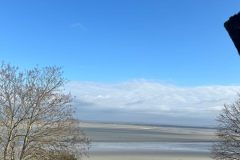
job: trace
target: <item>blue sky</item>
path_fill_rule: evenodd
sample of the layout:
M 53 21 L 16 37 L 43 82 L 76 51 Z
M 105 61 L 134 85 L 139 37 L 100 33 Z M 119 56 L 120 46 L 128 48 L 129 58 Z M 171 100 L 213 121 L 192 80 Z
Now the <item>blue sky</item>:
M 64 75 L 69 81 L 66 87 L 76 98 L 75 103 L 79 110 L 79 117 L 85 120 L 119 121 L 169 124 L 194 125 L 204 125 L 215 124 L 214 120 L 220 111 L 224 103 L 229 103 L 233 101 L 240 85 L 240 59 L 235 48 L 222 24 L 231 16 L 239 11 L 240 2 L 236 0 L 101 0 L 22 0 L 0 1 L 0 60 L 16 65 L 24 69 L 30 68 L 36 65 L 42 66 L 55 65 L 63 67 Z
M 72 80 L 106 82 L 111 83 L 135 79 L 147 79 L 187 86 L 221 84 L 239 84 L 240 80 L 239 67 L 240 69 L 240 60 L 233 45 L 223 27 L 224 21 L 231 15 L 238 12 L 240 4 L 237 0 L 150 0 L 123 0 L 119 1 L 111 0 L 87 0 L 83 1 L 75 0 L 65 1 L 49 0 L 34 1 L 26 0 L 16 1 L 0 1 L 0 49 L 1 59 L 24 68 L 32 67 L 37 64 L 41 66 L 50 65 L 55 65 L 62 66 L 64 70 L 66 79 Z

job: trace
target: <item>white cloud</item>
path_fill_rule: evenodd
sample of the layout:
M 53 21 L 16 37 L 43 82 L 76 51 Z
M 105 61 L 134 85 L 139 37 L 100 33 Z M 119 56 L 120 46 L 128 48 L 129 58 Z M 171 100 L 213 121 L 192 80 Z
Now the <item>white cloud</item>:
M 88 28 L 81 23 L 79 22 L 77 22 L 70 25 L 72 28 L 78 28 L 82 30 L 83 31 L 88 31 Z
M 90 82 L 71 82 L 66 85 L 66 89 L 70 91 L 76 97 L 77 105 L 80 113 L 82 109 L 99 112 L 98 116 L 101 117 L 101 113 L 111 111 L 111 115 L 123 113 L 128 114 L 131 116 L 139 114 L 143 118 L 148 118 L 152 116 L 180 117 L 184 118 L 191 117 L 199 117 L 210 118 L 216 116 L 222 108 L 223 104 L 232 102 L 237 97 L 237 93 L 240 89 L 240 86 L 211 86 L 189 87 L 180 87 L 172 85 L 143 80 L 138 80 L 121 83 L 113 84 L 105 84 Z M 127 118 L 131 121 L 137 121 L 133 119 Z M 120 115 L 118 121 L 122 120 Z

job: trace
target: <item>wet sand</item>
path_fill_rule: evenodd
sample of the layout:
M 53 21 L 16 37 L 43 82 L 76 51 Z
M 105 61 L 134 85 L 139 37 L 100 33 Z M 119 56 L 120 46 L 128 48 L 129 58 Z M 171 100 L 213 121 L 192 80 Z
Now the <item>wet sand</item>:
M 95 160 L 210 160 L 210 151 L 209 147 L 212 142 L 216 141 L 215 130 L 208 128 L 186 127 L 158 126 L 118 124 L 85 123 L 82 123 L 81 126 L 92 141 L 92 147 L 90 148 L 90 152 L 89 157 L 84 159 Z
M 143 154 L 145 155 L 133 153 L 131 154 L 120 153 L 118 154 L 109 153 L 107 154 L 93 154 L 87 159 L 92 160 L 211 160 L 210 156 L 208 155 L 186 154 L 184 155 L 182 154 Z
M 138 125 L 115 124 L 93 123 L 81 123 L 81 126 L 85 132 L 88 137 L 94 142 L 209 142 L 216 141 L 215 130 L 210 128 L 184 127 L 161 126 Z

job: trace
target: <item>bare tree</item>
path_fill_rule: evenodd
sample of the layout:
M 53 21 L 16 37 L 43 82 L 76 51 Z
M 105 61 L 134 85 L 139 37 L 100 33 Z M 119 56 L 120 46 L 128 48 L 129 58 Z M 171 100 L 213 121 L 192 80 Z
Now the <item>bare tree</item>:
M 213 149 L 213 158 L 219 160 L 240 160 L 240 94 L 238 98 L 233 104 L 228 105 L 224 105 L 224 110 L 223 108 L 222 112 L 218 118 L 219 126 L 218 125 L 217 135 L 219 139 L 219 141 L 214 144 Z
M 0 67 L 0 159 L 7 160 L 49 160 L 56 159 L 54 155 L 62 153 L 77 155 L 81 156 L 81 155 L 85 154 L 88 148 L 88 141 L 85 135 L 81 131 L 78 126 L 72 119 L 74 109 L 71 105 L 72 100 L 71 95 L 64 92 L 63 88 L 65 81 L 62 76 L 62 72 L 60 68 L 56 67 L 48 67 L 42 68 L 36 67 L 32 69 L 21 72 L 17 67 L 6 64 L 2 64 Z

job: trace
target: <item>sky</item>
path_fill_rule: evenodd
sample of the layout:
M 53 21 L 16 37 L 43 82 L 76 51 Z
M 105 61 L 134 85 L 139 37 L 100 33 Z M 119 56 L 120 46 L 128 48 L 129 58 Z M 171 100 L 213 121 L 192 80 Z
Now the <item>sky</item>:
M 23 69 L 31 68 L 36 65 L 43 66 L 55 65 L 63 67 L 64 75 L 69 82 L 66 86 L 67 90 L 73 93 L 76 98 L 76 104 L 79 116 L 83 119 L 109 121 L 113 119 L 117 121 L 162 123 L 200 124 L 196 122 L 214 123 L 215 116 L 219 113 L 224 103 L 229 103 L 233 101 L 240 85 L 240 59 L 235 48 L 223 26 L 224 22 L 232 15 L 239 12 L 240 4 L 239 0 L 123 0 L 37 0 L 13 0 L 9 1 L 3 0 L 0 4 L 0 60 L 18 66 Z

